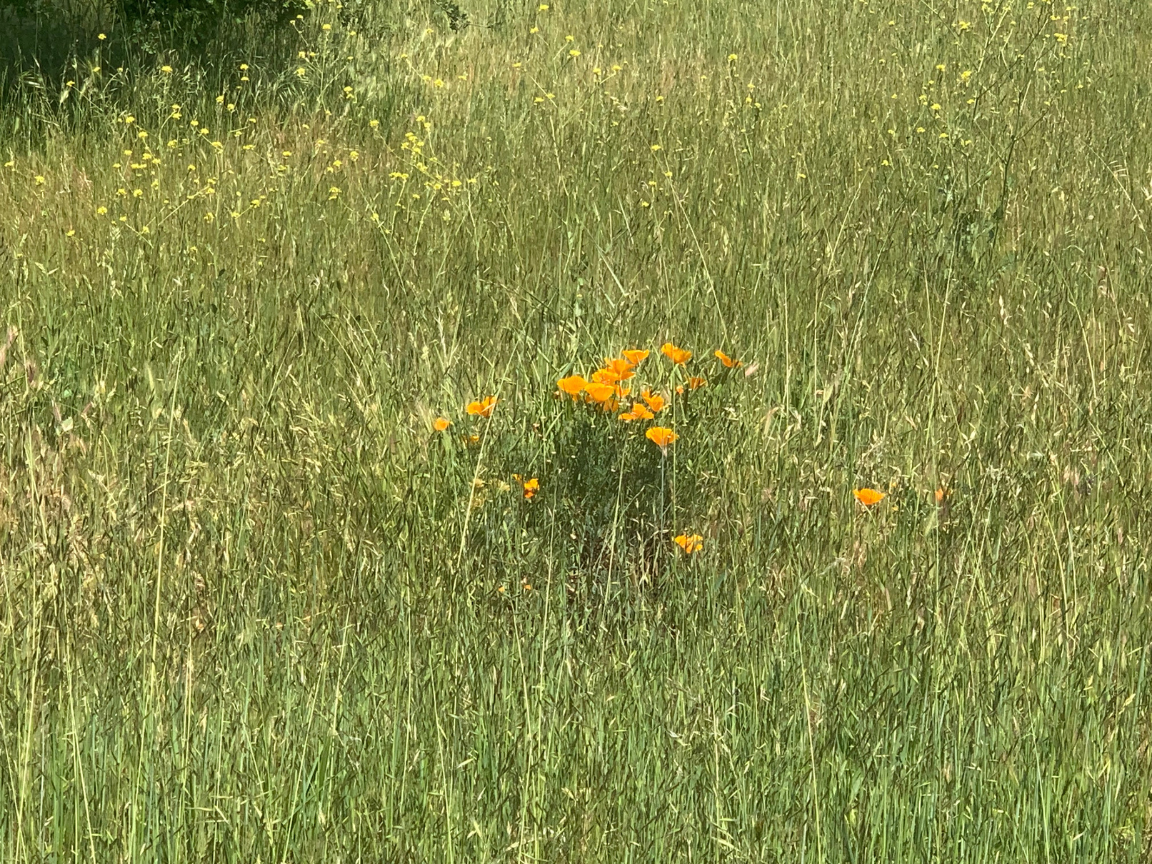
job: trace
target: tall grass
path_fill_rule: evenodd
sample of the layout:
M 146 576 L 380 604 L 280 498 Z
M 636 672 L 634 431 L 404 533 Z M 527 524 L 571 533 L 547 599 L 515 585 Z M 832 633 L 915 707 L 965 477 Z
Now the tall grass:
M 320 5 L 274 41 L 247 30 L 203 56 L 95 39 L 59 77 L 28 78 L 0 109 L 0 282 L 7 347 L 0 362 L 0 857 L 7 861 L 1142 861 L 1151 853 L 1147 670 L 1151 634 L 1145 485 L 1152 476 L 1147 231 L 1152 185 L 1146 88 L 1152 9 L 1118 0 L 1083 3 L 740 2 L 379 3 Z M 680 435 L 665 457 L 632 425 L 556 396 L 556 381 L 633 346 L 653 350 L 637 375 L 673 398 L 667 421 Z M 657 352 L 666 340 L 695 352 L 684 373 Z M 488 394 L 499 399 L 488 420 L 463 406 Z M 703 549 L 686 556 L 671 537 L 699 533 Z M 851 494 L 864 485 L 888 494 L 866 509 Z M 707 377 L 707 386 L 674 396 L 686 373 Z M 512 475 L 540 480 L 529 501 Z M 724 370 L 714 348 L 744 361 Z

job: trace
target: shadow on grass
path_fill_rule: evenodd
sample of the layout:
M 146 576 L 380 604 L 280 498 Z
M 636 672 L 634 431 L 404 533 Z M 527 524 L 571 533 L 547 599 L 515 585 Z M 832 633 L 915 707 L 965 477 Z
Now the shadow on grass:
M 192 8 L 195 4 L 179 4 L 161 14 L 142 12 L 135 16 L 104 0 L 0 0 L 0 105 L 11 101 L 23 89 L 37 90 L 51 103 L 80 69 L 96 66 L 129 74 L 147 68 L 162 57 L 172 65 L 199 67 L 209 85 L 226 74 L 227 64 L 236 57 L 270 66 L 289 61 L 297 49 L 297 36 L 289 22 L 297 7 L 290 3 L 274 4 L 270 9 L 228 13 Z
M 39 74 L 51 78 L 58 77 L 65 69 L 70 58 L 87 50 L 89 39 L 95 41 L 94 27 L 99 26 L 99 17 L 56 13 L 50 14 L 42 8 L 15 3 L 0 5 L 0 79 L 6 91 L 29 75 Z

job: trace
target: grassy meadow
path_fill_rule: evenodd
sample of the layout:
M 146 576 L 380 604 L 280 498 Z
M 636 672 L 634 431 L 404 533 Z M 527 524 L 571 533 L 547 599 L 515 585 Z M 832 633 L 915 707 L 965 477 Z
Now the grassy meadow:
M 1150 513 L 1143 486 L 1152 480 L 1152 326 L 1148 274 L 1152 212 L 1152 6 L 1128 0 L 954 2 L 601 0 L 323 1 L 272 34 L 247 20 L 186 47 L 128 35 L 93 13 L 66 59 L 51 67 L 9 54 L 0 106 L 0 860 L 14 862 L 1141 862 L 1152 856 Z M 625 350 L 651 351 L 602 399 L 564 394 L 557 381 L 592 372 Z M 619 419 L 644 389 L 667 402 L 654 418 Z M 678 436 L 661 450 L 647 433 L 658 427 Z M 665 343 L 693 354 L 674 364 Z

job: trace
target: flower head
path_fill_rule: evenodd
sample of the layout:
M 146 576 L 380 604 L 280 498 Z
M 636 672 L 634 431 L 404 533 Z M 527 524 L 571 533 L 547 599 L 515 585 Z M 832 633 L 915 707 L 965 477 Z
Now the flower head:
M 616 387 L 611 383 L 597 382 L 587 383 L 584 389 L 587 398 L 596 403 L 605 404 L 616 394 Z
M 735 368 L 743 366 L 743 362 L 729 356 L 719 349 L 714 352 L 714 356 L 719 359 L 724 366 L 728 368 Z
M 853 494 L 858 501 L 867 508 L 878 503 L 886 497 L 885 493 L 866 487 L 853 490 Z
M 578 374 L 557 380 L 557 385 L 561 392 L 575 399 L 585 388 L 587 383 L 583 377 Z
M 490 417 L 497 400 L 495 396 L 489 396 L 480 401 L 472 401 L 466 406 L 466 410 L 469 415 L 480 416 L 486 418 Z
M 650 389 L 646 388 L 641 392 L 641 397 L 647 405 L 648 409 L 656 413 L 660 412 L 667 405 L 666 400 L 662 395 L 650 393 Z
M 686 363 L 692 357 L 692 352 L 678 347 L 667 341 L 661 348 L 661 352 L 671 360 L 674 364 L 679 365 Z
M 678 435 L 670 429 L 663 427 L 651 427 L 646 432 L 646 437 L 655 444 L 666 454 L 668 446 L 678 439 Z
M 688 380 L 687 384 L 690 390 L 694 390 L 706 385 L 707 383 L 706 379 L 700 376 L 691 376 Z
M 621 352 L 623 357 L 630 365 L 635 366 L 639 365 L 651 353 L 647 350 L 635 349 L 628 349 Z
M 539 489 L 539 483 L 538 479 L 534 477 L 529 479 L 525 479 L 518 474 L 514 474 L 514 479 L 522 486 L 524 498 L 529 500 L 535 496 Z
M 703 538 L 698 534 L 690 535 L 682 534 L 673 538 L 674 542 L 687 554 L 690 555 L 698 551 L 702 548 L 702 542 Z
M 605 361 L 604 370 L 608 371 L 616 375 L 618 381 L 626 380 L 633 376 L 633 365 L 625 358 L 612 358 Z
M 439 432 L 443 432 L 447 430 L 451 424 L 451 421 L 443 417 L 437 417 L 432 424 L 435 431 Z
M 625 422 L 630 422 L 636 420 L 649 420 L 654 419 L 654 414 L 641 402 L 635 402 L 630 410 L 620 414 L 619 419 Z

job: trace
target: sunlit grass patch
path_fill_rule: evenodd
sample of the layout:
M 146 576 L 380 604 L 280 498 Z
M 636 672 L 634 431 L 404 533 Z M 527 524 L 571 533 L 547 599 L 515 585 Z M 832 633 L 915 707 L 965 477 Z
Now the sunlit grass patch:
M 198 56 L 109 27 L 69 63 L 7 89 L 0 110 L 0 684 L 0 860 L 254 860 L 1143 860 L 1148 857 L 1146 726 L 1148 393 L 1147 227 L 1152 196 L 1142 83 L 1149 58 L 1146 9 L 1005 0 L 938 10 L 898 3 L 375 3 L 322 3 L 264 40 L 251 21 Z

